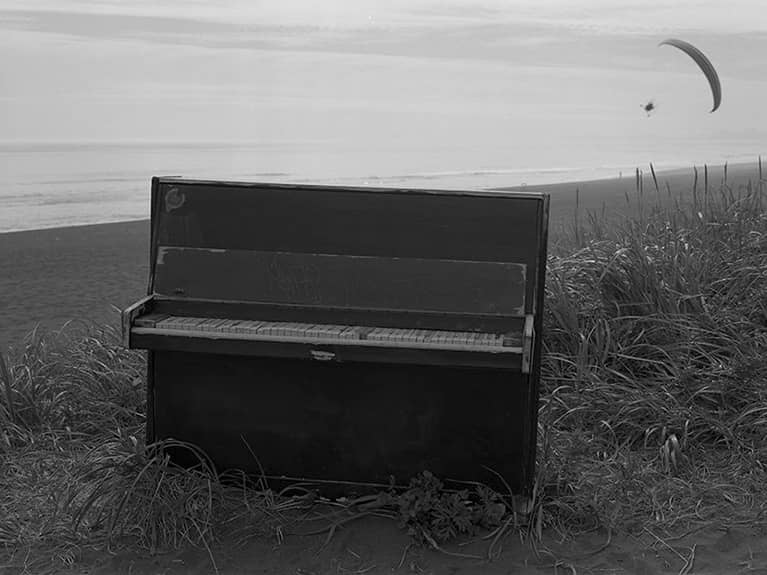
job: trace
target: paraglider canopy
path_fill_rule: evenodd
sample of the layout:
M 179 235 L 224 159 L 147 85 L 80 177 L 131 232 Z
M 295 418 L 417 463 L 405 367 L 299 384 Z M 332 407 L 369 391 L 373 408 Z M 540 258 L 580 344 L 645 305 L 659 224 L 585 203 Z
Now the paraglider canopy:
M 716 111 L 721 102 L 721 84 L 717 73 L 714 67 L 708 58 L 697 48 L 688 42 L 677 39 L 671 38 L 660 42 L 659 46 L 668 45 L 675 47 L 689 55 L 698 65 L 705 75 L 709 83 L 713 97 L 713 107 L 711 112 Z

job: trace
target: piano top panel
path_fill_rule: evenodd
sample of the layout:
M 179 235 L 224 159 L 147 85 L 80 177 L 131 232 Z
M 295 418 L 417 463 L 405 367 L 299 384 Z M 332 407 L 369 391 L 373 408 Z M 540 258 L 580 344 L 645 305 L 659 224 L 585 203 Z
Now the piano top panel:
M 429 259 L 437 269 L 447 261 L 513 263 L 526 270 L 522 294 L 513 294 L 501 307 L 516 313 L 520 302 L 531 313 L 545 228 L 546 195 L 503 192 L 473 192 L 400 190 L 276 184 L 247 184 L 154 178 L 153 182 L 152 229 L 153 267 L 149 290 L 184 287 L 167 285 L 160 258 L 167 256 L 169 248 L 188 248 L 201 251 L 222 250 L 237 252 L 272 252 L 319 255 L 394 258 L 430 265 Z M 219 284 L 232 279 L 218 276 Z M 497 280 L 493 289 L 501 289 Z
M 255 185 L 250 187 L 220 182 L 188 182 L 181 180 L 159 180 L 153 215 L 159 220 L 157 244 L 184 247 L 423 258 L 525 263 L 537 241 L 542 198 L 534 196 L 500 192 L 470 194 L 388 190 L 370 191 L 328 187 Z

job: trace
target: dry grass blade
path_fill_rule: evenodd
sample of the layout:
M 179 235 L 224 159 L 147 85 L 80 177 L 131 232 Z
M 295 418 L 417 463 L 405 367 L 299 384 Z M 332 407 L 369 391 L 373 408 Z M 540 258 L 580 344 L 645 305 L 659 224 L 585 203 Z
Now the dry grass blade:
M 16 425 L 17 421 L 14 404 L 12 376 L 5 359 L 4 354 L 0 353 L 0 378 L 2 378 L 5 395 L 5 402 L 2 406 L 6 413 L 5 418 L 9 424 Z

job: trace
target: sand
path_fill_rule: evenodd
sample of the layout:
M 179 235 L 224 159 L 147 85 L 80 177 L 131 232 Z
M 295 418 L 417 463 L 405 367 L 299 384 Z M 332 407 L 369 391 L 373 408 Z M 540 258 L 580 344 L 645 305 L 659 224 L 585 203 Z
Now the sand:
M 212 555 L 221 574 L 325 575 L 338 574 L 507 575 L 574 574 L 607 575 L 705 574 L 710 575 L 740 574 L 763 575 L 767 572 L 767 537 L 750 529 L 704 529 L 682 538 L 664 543 L 649 531 L 632 536 L 612 536 L 607 547 L 608 535 L 604 531 L 594 532 L 559 545 L 557 533 L 545 531 L 535 549 L 515 533 L 503 539 L 500 554 L 491 561 L 451 556 L 446 553 L 483 556 L 487 551 L 490 542 L 482 540 L 466 545 L 457 542 L 443 547 L 445 552 L 409 547 L 409 538 L 393 521 L 381 518 L 365 518 L 337 531 L 326 546 L 326 535 L 307 537 L 288 536 L 280 545 L 274 540 L 252 540 L 239 549 L 220 550 Z M 147 574 L 206 574 L 215 572 L 207 550 L 188 550 L 151 556 L 128 552 L 90 557 L 92 566 L 88 572 L 94 575 L 118 573 Z
M 0 350 L 10 344 L 17 344 L 37 324 L 53 330 L 71 319 L 84 319 L 96 322 L 119 325 L 119 314 L 112 306 L 123 308 L 144 295 L 147 289 L 149 250 L 149 221 L 138 221 L 8 233 L 0 235 L 0 301 Z
M 255 540 L 238 549 L 216 550 L 217 567 L 224 573 L 318 574 L 323 573 L 602 573 L 767 573 L 767 536 L 747 527 L 731 530 L 705 529 L 664 545 L 649 532 L 612 537 L 608 548 L 593 554 L 608 538 L 603 530 L 559 545 L 557 533 L 544 531 L 543 544 L 553 552 L 537 554 L 515 534 L 504 539 L 502 556 L 491 563 L 451 556 L 431 550 L 411 550 L 402 558 L 410 539 L 393 521 L 366 517 L 338 531 L 327 547 L 323 547 L 325 536 L 304 537 L 290 536 L 280 546 L 273 540 Z M 145 294 L 148 275 L 148 221 L 130 222 L 0 234 L 0 347 L 19 344 L 23 336 L 37 324 L 47 328 L 57 328 L 70 319 L 82 319 L 118 325 L 118 311 Z M 624 196 L 636 194 L 634 174 L 627 174 L 621 179 L 526 187 L 525 190 L 544 190 L 552 194 L 551 225 L 553 233 L 572 222 L 577 187 L 581 210 L 605 210 L 613 215 L 632 211 Z M 214 569 L 207 551 L 189 549 L 171 554 L 150 556 L 137 553 L 100 554 L 85 558 L 90 573 L 211 573 Z M 667 182 L 673 196 L 689 194 L 693 180 L 692 169 L 659 174 L 662 192 L 657 195 L 648 172 L 644 179 L 644 192 L 649 199 L 668 197 Z M 734 190 L 759 177 L 755 164 L 729 167 L 728 180 Z M 483 541 L 467 546 L 449 545 L 445 549 L 458 553 L 486 553 L 488 542 Z M 721 167 L 709 172 L 710 185 L 718 187 L 723 175 Z M 695 548 L 692 570 L 684 570 Z M 703 173 L 700 169 L 699 191 L 703 186 Z

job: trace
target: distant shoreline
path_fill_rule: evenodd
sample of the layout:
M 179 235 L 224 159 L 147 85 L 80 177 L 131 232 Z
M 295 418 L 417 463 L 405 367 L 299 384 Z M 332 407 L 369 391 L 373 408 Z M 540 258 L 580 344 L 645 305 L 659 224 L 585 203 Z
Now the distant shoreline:
M 79 228 L 93 226 L 105 226 L 115 224 L 129 224 L 139 222 L 147 222 L 149 218 L 133 218 L 129 219 L 118 219 L 114 220 L 90 223 L 84 223 L 61 226 L 50 226 L 37 228 L 23 229 L 19 229 L 4 231 L 0 231 L 0 238 L 1 238 L 7 235 L 27 233 L 30 232 L 39 232 L 51 230 L 57 230 Z
M 509 191 L 526 191 L 547 192 L 558 199 L 558 205 L 552 205 L 552 217 L 559 217 L 560 208 L 571 209 L 575 207 L 575 197 L 573 193 L 576 189 L 580 192 L 579 205 L 583 210 L 601 209 L 603 200 L 612 205 L 615 193 L 634 193 L 636 186 L 636 170 L 624 172 L 623 177 L 615 177 L 564 181 L 546 184 L 518 184 L 507 186 L 473 187 L 468 185 L 465 189 L 483 189 Z M 657 169 L 656 174 L 659 184 L 664 190 L 667 182 L 674 192 L 685 193 L 691 189 L 694 176 L 694 166 L 686 167 Z M 759 177 L 758 159 L 751 162 L 741 162 L 727 165 L 728 182 L 732 185 L 745 184 L 750 178 L 755 185 Z M 61 226 L 50 226 L 9 230 L 0 230 L 0 235 L 24 232 L 76 227 L 145 221 L 148 218 L 130 218 L 90 222 Z M 724 164 L 708 166 L 709 186 L 719 186 L 724 175 Z M 641 168 L 645 189 L 655 190 L 649 165 Z M 406 185 L 407 188 L 440 189 L 440 185 Z M 704 165 L 698 167 L 699 186 L 703 186 L 704 172 Z M 371 187 L 404 187 L 386 183 L 384 177 L 381 184 Z M 763 177 L 767 177 L 767 163 L 765 161 Z M 349 185 L 362 185 L 357 183 Z

